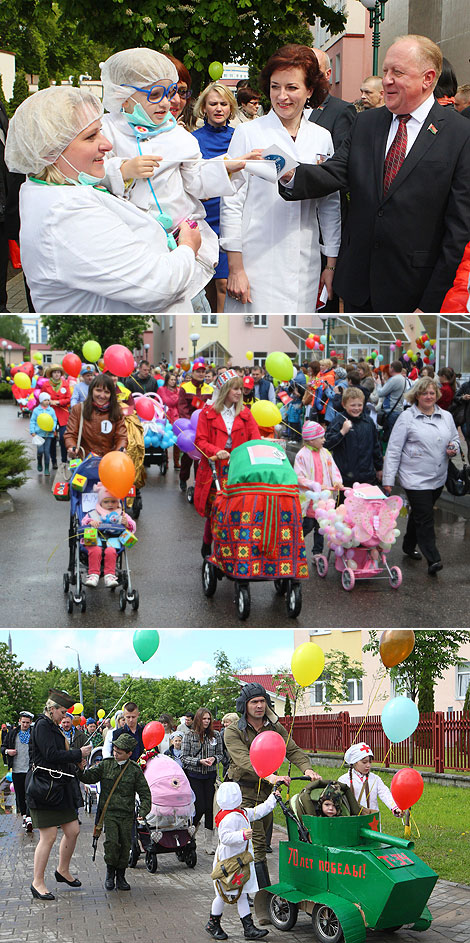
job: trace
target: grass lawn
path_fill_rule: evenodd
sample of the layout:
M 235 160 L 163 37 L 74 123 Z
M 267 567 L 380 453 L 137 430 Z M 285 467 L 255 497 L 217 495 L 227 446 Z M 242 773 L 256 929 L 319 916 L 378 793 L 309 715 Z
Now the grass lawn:
M 415 843 L 415 853 L 437 872 L 440 878 L 464 884 L 469 884 L 468 855 L 470 832 L 470 789 L 429 784 L 425 782 L 423 796 L 413 808 L 412 837 Z M 380 803 L 381 821 L 381 830 L 388 834 L 404 837 L 404 828 L 402 821 L 394 817 L 387 807 Z M 331 767 L 324 767 L 314 764 L 314 768 L 325 780 L 331 780 L 347 771 L 345 766 L 339 773 L 340 763 L 337 771 Z M 280 808 L 276 808 L 274 814 L 276 824 L 285 825 L 285 819 Z M 291 787 L 291 794 L 298 792 L 307 784 L 303 782 L 292 782 Z M 389 788 L 392 776 L 381 771 L 380 777 Z M 286 762 L 281 769 L 282 774 L 286 774 L 289 768 Z M 300 775 L 299 771 L 293 768 L 292 775 Z M 416 825 L 421 836 L 418 838 Z M 281 792 L 285 794 L 285 786 Z

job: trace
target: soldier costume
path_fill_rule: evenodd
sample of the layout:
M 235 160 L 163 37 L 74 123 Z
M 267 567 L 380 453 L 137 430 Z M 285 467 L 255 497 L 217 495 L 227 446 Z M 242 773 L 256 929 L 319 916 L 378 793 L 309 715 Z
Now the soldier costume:
M 105 887 L 110 891 L 115 885 L 120 890 L 129 890 L 130 886 L 124 877 L 128 861 L 131 843 L 135 806 L 135 796 L 137 792 L 140 800 L 140 814 L 144 819 L 151 811 L 151 795 L 149 787 L 141 769 L 130 757 L 135 745 L 135 738 L 129 734 L 123 733 L 114 741 L 113 746 L 129 755 L 123 764 L 112 758 L 105 758 L 98 764 L 79 773 L 79 778 L 86 784 L 101 782 L 101 789 L 97 815 L 98 821 L 114 783 L 125 765 L 123 774 L 109 801 L 104 818 L 105 830 L 104 857 L 107 868 Z

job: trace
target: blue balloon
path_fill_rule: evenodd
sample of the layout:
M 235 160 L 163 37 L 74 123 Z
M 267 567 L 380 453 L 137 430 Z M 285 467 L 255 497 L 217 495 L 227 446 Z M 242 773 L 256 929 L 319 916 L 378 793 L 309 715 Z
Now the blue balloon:
M 401 696 L 390 699 L 385 705 L 382 711 L 381 718 L 382 726 L 385 733 L 389 740 L 394 743 L 399 743 L 411 736 L 416 729 L 419 721 L 419 711 L 417 705 L 410 699 L 404 696 Z

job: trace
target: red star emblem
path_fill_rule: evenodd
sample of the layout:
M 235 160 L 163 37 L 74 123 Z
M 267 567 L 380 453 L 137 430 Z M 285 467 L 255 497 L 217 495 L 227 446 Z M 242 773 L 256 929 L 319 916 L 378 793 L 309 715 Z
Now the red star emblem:
M 232 880 L 232 885 L 237 886 L 242 886 L 243 875 L 244 874 L 240 873 L 239 874 L 235 874 Z
M 378 831 L 379 821 L 375 816 L 374 816 L 373 820 L 369 823 L 369 826 L 372 830 L 377 831 Z

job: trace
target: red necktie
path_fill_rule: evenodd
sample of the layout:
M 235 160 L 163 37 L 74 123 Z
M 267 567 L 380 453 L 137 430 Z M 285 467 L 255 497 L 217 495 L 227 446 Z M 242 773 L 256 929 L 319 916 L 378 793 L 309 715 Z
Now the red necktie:
M 406 124 L 412 115 L 409 114 L 397 115 L 399 123 L 397 131 L 385 159 L 384 166 L 384 195 L 386 195 L 392 183 L 399 171 L 406 157 L 407 137 L 407 133 Z

